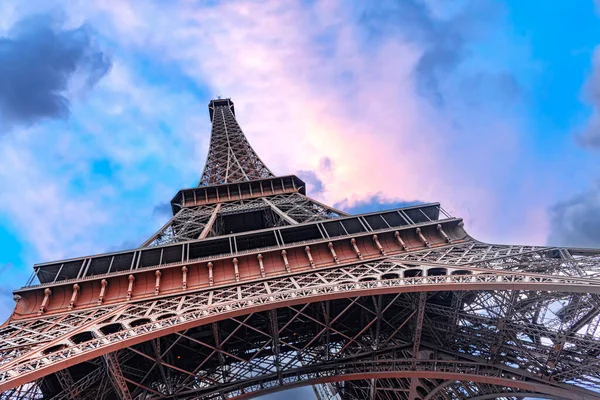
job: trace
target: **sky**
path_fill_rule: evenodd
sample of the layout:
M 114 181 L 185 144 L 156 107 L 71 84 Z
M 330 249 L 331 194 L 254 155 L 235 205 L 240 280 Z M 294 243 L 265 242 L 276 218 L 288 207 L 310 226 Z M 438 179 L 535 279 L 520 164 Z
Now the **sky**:
M 239 123 L 262 160 L 277 174 L 296 174 L 307 181 L 309 196 L 351 212 L 366 212 L 420 202 L 439 202 L 452 215 L 464 218 L 467 231 L 478 240 L 494 243 L 600 247 L 600 5 L 591 0 L 554 1 L 434 0 L 355 1 L 349 0 L 222 1 L 0 0 L 0 291 L 0 319 L 8 317 L 14 305 L 10 291 L 25 284 L 34 263 L 136 247 L 168 220 L 168 202 L 180 188 L 196 186 L 203 167 L 211 131 L 206 104 L 217 95 L 233 99 Z

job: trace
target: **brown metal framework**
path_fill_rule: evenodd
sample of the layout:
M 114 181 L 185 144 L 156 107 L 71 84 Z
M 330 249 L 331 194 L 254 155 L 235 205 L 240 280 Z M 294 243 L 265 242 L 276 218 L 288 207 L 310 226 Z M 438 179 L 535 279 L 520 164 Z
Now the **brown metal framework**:
M 248 398 L 303 385 L 312 385 L 319 399 L 520 399 L 528 397 L 555 399 L 600 399 L 600 250 L 497 245 L 478 242 L 464 231 L 462 220 L 449 216 L 437 203 L 351 216 L 306 197 L 303 181 L 294 176 L 275 177 L 254 153 L 235 121 L 232 101 L 218 99 L 208 105 L 213 125 L 208 162 L 199 187 L 181 190 L 171 201 L 174 217 L 138 249 L 35 265 L 33 279 L 15 293 L 16 306 L 13 315 L 0 329 L 0 399 L 205 399 Z
M 234 103 L 229 99 L 219 99 L 210 101 L 209 109 L 212 126 L 211 139 L 206 163 L 198 186 L 208 186 L 229 183 L 262 179 L 274 176 L 251 147 L 235 118 Z

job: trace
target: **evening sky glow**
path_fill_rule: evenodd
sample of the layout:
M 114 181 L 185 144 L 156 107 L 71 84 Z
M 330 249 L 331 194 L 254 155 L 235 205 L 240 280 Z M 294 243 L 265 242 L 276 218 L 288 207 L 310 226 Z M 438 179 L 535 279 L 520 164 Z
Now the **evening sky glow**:
M 456 1 L 435 0 L 361 1 L 112 1 L 4 1 L 0 1 L 0 196 L 0 317 L 5 320 L 14 305 L 10 291 L 26 282 L 33 263 L 136 247 L 169 219 L 167 204 L 179 188 L 196 186 L 204 164 L 210 133 L 207 102 L 219 95 L 234 99 L 237 118 L 252 145 L 274 174 L 296 174 L 307 182 L 309 196 L 351 212 L 366 212 L 416 202 L 440 202 L 449 213 L 465 219 L 466 228 L 475 238 L 489 242 L 600 247 L 600 49 L 599 11 L 592 0 L 558 1 Z

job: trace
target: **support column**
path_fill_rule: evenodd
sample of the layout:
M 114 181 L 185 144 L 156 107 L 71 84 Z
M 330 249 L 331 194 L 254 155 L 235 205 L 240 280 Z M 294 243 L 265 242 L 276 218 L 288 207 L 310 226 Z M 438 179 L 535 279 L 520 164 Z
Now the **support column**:
M 427 293 L 421 292 L 419 295 L 417 318 L 413 342 L 413 355 L 412 368 L 416 370 L 417 361 L 419 357 L 419 353 L 421 337 L 422 332 L 425 309 L 426 299 Z M 413 400 L 418 399 L 419 395 L 416 390 L 419 382 L 419 378 L 411 378 L 410 391 L 408 400 Z
M 221 336 L 220 331 L 218 327 L 218 323 L 212 323 L 212 327 L 214 340 L 216 349 L 218 354 L 217 355 L 219 362 L 221 373 L 222 383 L 227 382 L 228 376 L 227 366 L 225 360 L 222 349 L 221 340 Z
M 97 305 L 101 305 L 103 302 L 105 296 L 106 290 L 107 285 L 108 283 L 106 279 L 103 279 L 101 282 L 101 288 L 97 303 Z
M 109 378 L 108 377 L 106 366 L 100 364 L 95 370 L 85 375 L 76 382 L 74 383 L 71 375 L 67 369 L 61 370 L 56 372 L 56 376 L 60 383 L 62 388 L 62 391 L 54 396 L 52 400 L 64 400 L 68 399 L 73 400 L 94 400 L 101 399 L 104 392 L 102 385 L 103 377 Z M 68 376 L 59 376 L 59 372 L 66 372 Z M 93 386 L 94 388 L 93 392 L 89 389 Z M 69 381 L 73 382 L 72 386 Z
M 422 233 L 421 228 L 417 228 L 416 231 L 417 234 L 420 239 L 423 243 L 425 247 L 430 247 L 430 245 L 429 243 Z
M 233 262 L 235 278 L 235 281 L 238 282 L 240 281 L 240 277 L 238 264 L 238 260 L 237 258 L 233 258 L 232 262 Z
M 160 291 L 160 284 L 161 276 L 162 274 L 160 270 L 157 270 L 155 273 L 155 284 L 154 295 L 158 295 Z
M 55 372 L 55 375 L 60 385 L 64 392 L 68 393 L 68 398 L 72 400 L 79 399 L 79 391 L 71 375 L 67 369 L 63 369 Z
M 406 251 L 408 250 L 406 245 L 401 236 L 399 231 L 396 231 L 394 234 L 395 237 L 398 243 L 402 248 L 405 252 Z
M 332 242 L 329 242 L 328 245 L 328 247 L 333 258 L 336 264 L 339 263 L 339 260 L 335 251 L 334 246 Z
M 271 335 L 273 343 L 273 352 L 275 357 L 275 361 L 274 361 L 276 369 L 279 382 L 280 385 L 283 385 L 283 380 L 281 368 L 280 351 L 279 332 L 277 314 L 277 310 L 269 310 L 269 318 Z
M 128 278 L 129 284 L 128 282 L 127 297 L 127 301 L 129 301 L 131 299 L 132 295 L 133 285 L 135 280 L 135 276 L 133 275 L 129 275 Z
M 265 198 L 261 199 L 270 206 L 273 211 L 290 224 L 293 225 L 298 224 L 298 222 L 289 216 L 270 201 Z
M 40 307 L 39 312 L 38 310 L 38 315 L 43 315 L 41 314 L 45 313 L 47 305 L 49 304 L 49 299 L 52 293 L 52 291 L 48 288 L 47 287 L 44 291 L 44 298 Z
M 447 243 L 451 243 L 452 241 L 448 235 L 447 235 L 443 229 L 441 224 L 437 224 L 437 229 L 444 238 Z
M 356 239 L 354 238 L 352 238 L 350 242 L 358 258 L 361 260 L 363 259 L 362 255 L 356 243 Z
M 373 235 L 373 237 L 372 238 L 377 247 L 379 251 L 382 255 L 386 255 L 384 248 L 382 246 L 379 241 L 378 236 L 379 235 Z
M 71 311 L 75 305 L 76 299 L 77 299 L 80 288 L 81 287 L 77 284 L 74 284 L 73 287 L 73 291 L 68 308 L 69 311 Z
M 212 213 L 211 216 L 202 231 L 198 239 L 205 239 L 211 231 L 212 228 L 220 210 L 222 203 L 218 203 Z
M 314 268 L 315 266 L 315 265 L 311 252 L 310 246 L 306 246 L 305 249 L 305 251 L 307 255 L 311 268 Z
M 281 255 L 283 259 L 286 271 L 287 273 L 291 272 L 290 267 L 287 256 L 287 252 L 286 250 L 282 250 Z
M 127 383 L 124 377 L 118 360 L 115 352 L 107 354 L 103 356 L 108 372 L 109 377 L 115 391 L 118 397 L 122 400 L 132 400 L 132 398 L 128 388 Z
M 186 290 L 187 288 L 187 276 L 188 268 L 185 266 L 183 266 L 182 269 L 182 290 Z
M 209 279 L 209 286 L 213 286 L 214 281 L 213 276 L 213 264 L 212 262 L 208 262 L 207 267 L 208 267 Z
M 258 254 L 257 257 L 257 258 L 259 265 L 261 277 L 263 277 L 264 278 L 266 274 L 265 273 L 263 261 L 263 257 L 262 254 Z

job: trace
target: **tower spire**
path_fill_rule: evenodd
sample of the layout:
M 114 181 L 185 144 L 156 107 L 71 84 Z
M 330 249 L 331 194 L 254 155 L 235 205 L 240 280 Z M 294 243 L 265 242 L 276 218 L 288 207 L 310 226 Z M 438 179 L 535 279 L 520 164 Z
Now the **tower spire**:
M 212 125 L 210 144 L 206 163 L 198 187 L 246 181 L 274 177 L 272 173 L 258 156 L 246 138 L 235 117 L 234 103 L 229 99 L 218 99 L 209 101 L 209 112 Z

